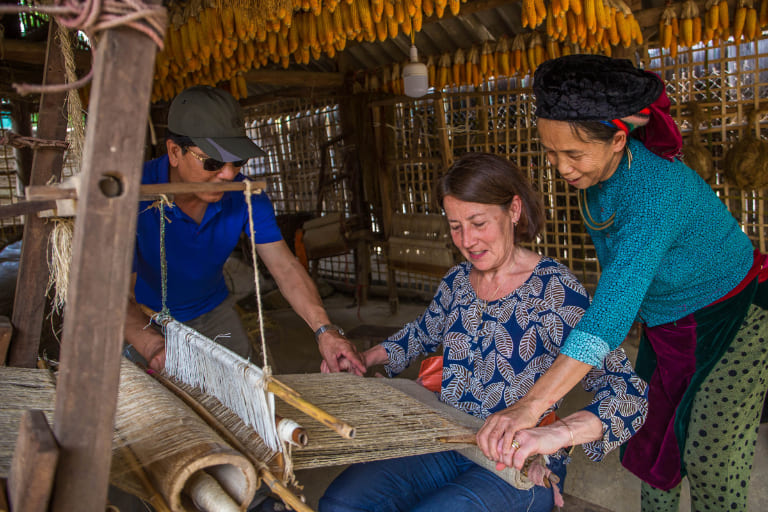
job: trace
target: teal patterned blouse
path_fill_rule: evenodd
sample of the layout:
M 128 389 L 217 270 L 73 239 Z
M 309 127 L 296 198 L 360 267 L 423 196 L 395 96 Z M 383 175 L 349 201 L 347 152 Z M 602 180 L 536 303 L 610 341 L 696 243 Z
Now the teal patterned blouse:
M 385 369 L 391 377 L 400 372 L 421 354 L 433 352 L 443 344 L 443 370 L 440 400 L 458 409 L 483 419 L 510 406 L 526 394 L 537 380 L 551 365 L 558 354 L 563 341 L 589 305 L 588 293 L 565 266 L 549 258 L 542 258 L 528 280 L 511 294 L 494 301 L 485 301 L 477 297 L 469 279 L 472 264 L 465 262 L 452 268 L 444 278 L 426 311 L 417 319 L 383 342 L 389 360 Z M 609 354 L 599 368 L 594 368 L 583 380 L 583 388 L 594 393 L 594 401 L 586 408 L 603 422 L 603 439 L 583 445 L 587 455 L 595 461 L 625 441 L 641 427 L 647 412 L 647 386 L 634 372 L 624 352 L 620 349 Z
M 610 179 L 586 189 L 587 207 L 595 225 L 600 225 L 615 215 L 613 224 L 602 230 L 587 228 L 595 245 L 602 272 L 591 306 L 569 335 L 561 352 L 570 357 L 598 367 L 607 353 L 621 344 L 635 320 L 654 326 L 675 321 L 708 305 L 727 294 L 745 277 L 753 262 L 753 248 L 751 242 L 722 202 L 704 180 L 680 161 L 668 161 L 647 150 L 640 141 L 630 138 L 631 166 L 626 155 Z

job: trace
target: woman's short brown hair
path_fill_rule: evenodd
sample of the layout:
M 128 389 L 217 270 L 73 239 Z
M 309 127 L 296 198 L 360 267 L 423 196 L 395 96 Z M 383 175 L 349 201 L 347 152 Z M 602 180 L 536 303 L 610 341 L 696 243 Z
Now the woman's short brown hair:
M 487 153 L 468 153 L 457 159 L 444 175 L 439 178 L 436 187 L 436 198 L 441 208 L 445 197 L 450 195 L 461 201 L 497 205 L 508 208 L 515 196 L 519 196 L 522 204 L 521 214 L 515 232 L 515 242 L 531 242 L 536 238 L 544 224 L 544 211 L 540 194 L 535 191 L 522 171 L 508 159 Z

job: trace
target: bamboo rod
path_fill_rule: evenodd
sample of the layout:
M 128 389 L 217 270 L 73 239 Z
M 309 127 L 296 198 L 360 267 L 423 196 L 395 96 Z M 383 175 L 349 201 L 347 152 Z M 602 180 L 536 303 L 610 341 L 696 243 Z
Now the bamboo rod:
M 444 443 L 457 443 L 470 444 L 477 445 L 476 434 L 462 434 L 460 435 L 444 436 L 436 438 L 438 441 Z
M 353 439 L 355 435 L 355 428 L 323 410 L 301 398 L 300 394 L 291 388 L 272 377 L 269 378 L 267 386 L 267 390 L 279 397 L 285 402 L 338 433 L 341 436 L 348 439 Z

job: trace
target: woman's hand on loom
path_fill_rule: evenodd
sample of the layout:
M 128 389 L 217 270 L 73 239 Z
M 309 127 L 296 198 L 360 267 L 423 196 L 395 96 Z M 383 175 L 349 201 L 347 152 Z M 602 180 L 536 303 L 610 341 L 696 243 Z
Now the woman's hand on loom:
M 335 330 L 329 330 L 320 335 L 318 342 L 320 352 L 323 357 L 323 361 L 321 364 L 321 371 L 326 372 L 336 372 L 345 371 L 361 376 L 365 373 L 366 369 L 365 361 L 352 343 Z
M 521 430 L 535 426 L 538 420 L 538 416 L 534 416 L 527 407 L 520 407 L 517 404 L 489 416 L 477 434 L 477 444 L 486 457 L 493 461 L 502 462 L 503 455 L 513 451 L 513 442 L 517 433 Z
M 526 460 L 533 455 L 554 453 L 561 448 L 570 446 L 570 435 L 563 423 L 557 422 L 550 425 L 518 431 L 515 438 L 516 444 L 506 451 L 502 451 L 497 469 L 504 469 L 500 466 L 515 468 L 521 470 Z

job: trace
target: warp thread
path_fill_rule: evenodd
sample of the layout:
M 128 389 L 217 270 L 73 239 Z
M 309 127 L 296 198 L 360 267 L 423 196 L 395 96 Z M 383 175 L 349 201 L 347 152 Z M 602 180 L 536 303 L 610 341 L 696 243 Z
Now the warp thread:
M 228 349 L 216 343 L 187 326 L 171 319 L 162 317 L 158 320 L 164 325 L 166 344 L 166 364 L 165 369 L 168 374 L 217 398 L 247 424 L 253 427 L 260 435 L 268 447 L 276 452 L 282 451 L 275 424 L 275 409 L 274 394 L 266 393 L 268 374 Z

